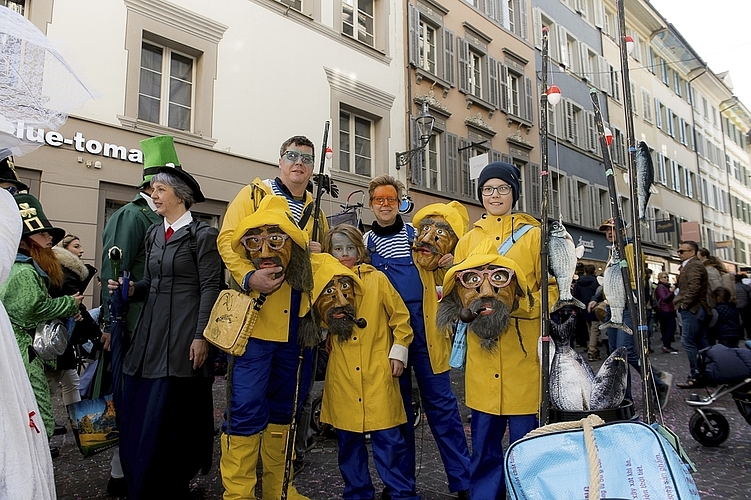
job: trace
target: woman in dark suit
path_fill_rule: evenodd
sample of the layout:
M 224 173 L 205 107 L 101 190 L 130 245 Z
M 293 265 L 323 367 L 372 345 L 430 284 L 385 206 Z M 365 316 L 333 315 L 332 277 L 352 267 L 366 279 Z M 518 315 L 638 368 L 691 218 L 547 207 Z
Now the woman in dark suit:
M 212 376 L 207 362 L 209 347 L 202 335 L 220 288 L 221 278 L 221 260 L 216 247 L 217 230 L 193 218 L 189 210 L 192 204 L 205 199 L 196 180 L 178 167 L 161 167 L 151 181 L 152 199 L 164 221 L 151 227 L 146 234 L 146 266 L 144 278 L 130 288 L 134 300 L 146 298 L 123 364 L 124 381 L 122 408 L 118 408 L 121 431 L 120 449 L 130 500 L 156 498 L 184 499 L 189 497 L 189 481 L 201 470 L 207 471 L 211 466 L 213 437 Z M 117 283 L 110 281 L 110 288 Z

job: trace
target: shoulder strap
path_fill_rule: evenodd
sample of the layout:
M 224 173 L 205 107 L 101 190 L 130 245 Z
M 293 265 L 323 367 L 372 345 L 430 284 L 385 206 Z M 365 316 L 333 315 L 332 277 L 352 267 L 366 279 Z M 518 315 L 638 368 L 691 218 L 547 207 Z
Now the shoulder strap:
M 408 241 L 410 245 L 411 246 L 414 241 L 416 234 L 416 229 L 410 224 L 405 224 L 407 234 L 408 238 Z
M 311 216 L 313 208 L 315 203 L 311 202 L 305 207 L 299 222 L 298 223 L 299 228 L 304 231 L 308 221 Z
M 515 230 L 498 248 L 498 252 L 500 256 L 505 256 L 517 240 L 518 240 L 531 229 L 534 227 L 530 224 L 524 224 Z

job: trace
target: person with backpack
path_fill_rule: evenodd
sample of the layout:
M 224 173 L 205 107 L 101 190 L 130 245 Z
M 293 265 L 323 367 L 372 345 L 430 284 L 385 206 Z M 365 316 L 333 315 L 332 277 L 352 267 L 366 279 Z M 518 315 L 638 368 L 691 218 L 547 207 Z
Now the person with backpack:
M 208 471 L 212 462 L 214 430 L 211 365 L 207 363 L 209 348 L 203 333 L 221 287 L 222 265 L 216 245 L 217 230 L 204 222 L 194 219 L 190 211 L 192 204 L 206 201 L 199 185 L 191 175 L 177 166 L 162 166 L 151 179 L 152 199 L 164 221 L 149 228 L 146 237 L 146 264 L 143 280 L 130 284 L 129 293 L 136 299 L 145 300 L 123 362 L 122 406 L 118 409 L 121 457 L 128 487 L 128 498 L 132 500 L 161 497 L 187 498 L 190 493 L 190 482 L 200 470 Z M 118 282 L 110 279 L 107 288 L 117 290 Z
M 541 370 L 537 347 L 541 329 L 541 313 L 540 300 L 542 275 L 540 253 L 541 230 L 539 221 L 525 213 L 511 213 L 520 195 L 521 173 L 516 166 L 503 162 L 494 162 L 485 166 L 479 175 L 477 195 L 487 212 L 458 243 L 455 252 L 455 262 L 462 262 L 469 256 L 479 253 L 499 254 L 513 260 L 523 272 L 529 293 L 520 299 L 518 308 L 512 312 L 507 328 L 498 332 L 497 348 L 489 351 L 481 347 L 478 335 L 468 335 L 465 386 L 467 406 L 472 409 L 471 431 L 472 455 L 470 470 L 470 494 L 473 499 L 489 499 L 506 498 L 504 477 L 502 440 L 508 426 L 510 443 L 516 441 L 538 426 L 538 413 L 540 405 Z M 558 296 L 556 286 L 550 286 L 549 304 L 554 304 Z
M 415 244 L 419 233 L 411 224 L 406 224 L 399 213 L 399 205 L 406 193 L 403 183 L 385 173 L 371 180 L 368 187 L 369 205 L 375 216 L 371 231 L 366 233 L 364 239 L 373 266 L 386 275 L 405 303 L 410 313 L 410 324 L 415 336 L 409 347 L 409 364 L 400 378 L 400 387 L 405 409 L 412 408 L 412 386 L 411 375 L 414 370 L 428 422 L 436 441 L 446 472 L 449 490 L 458 493 L 458 499 L 469 499 L 469 452 L 456 398 L 451 387 L 448 359 L 451 348 L 450 340 L 439 331 L 435 321 L 438 305 L 437 285 L 441 285 L 444 272 L 453 262 L 453 255 L 445 250 L 435 252 L 442 254 L 431 271 L 419 263 L 423 258 L 413 257 L 413 251 L 417 252 Z M 429 214 L 422 210 L 415 214 L 415 222 L 429 215 L 441 215 L 458 240 L 466 230 L 469 218 L 465 208 L 458 201 L 432 207 Z M 407 443 L 407 470 L 414 475 L 416 455 L 414 427 L 411 422 L 400 426 Z M 387 488 L 381 496 L 388 498 L 390 494 Z

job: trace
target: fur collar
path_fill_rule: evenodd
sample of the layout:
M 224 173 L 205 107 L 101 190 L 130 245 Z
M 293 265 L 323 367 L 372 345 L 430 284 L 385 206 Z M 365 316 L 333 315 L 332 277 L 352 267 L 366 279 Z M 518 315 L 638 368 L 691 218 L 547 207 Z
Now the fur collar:
M 64 248 L 55 245 L 52 249 L 55 255 L 62 266 L 64 268 L 74 273 L 84 282 L 89 276 L 89 272 L 82 260 Z

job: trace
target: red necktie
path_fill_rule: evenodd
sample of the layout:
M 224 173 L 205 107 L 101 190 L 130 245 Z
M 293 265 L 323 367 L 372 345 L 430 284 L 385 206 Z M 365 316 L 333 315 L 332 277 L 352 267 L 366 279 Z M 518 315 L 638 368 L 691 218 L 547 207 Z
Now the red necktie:
M 169 226 L 166 231 L 165 234 L 165 242 L 167 242 L 173 234 L 174 232 L 173 228 L 170 226 Z

